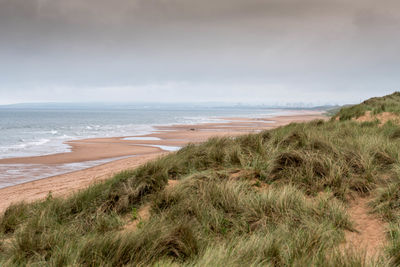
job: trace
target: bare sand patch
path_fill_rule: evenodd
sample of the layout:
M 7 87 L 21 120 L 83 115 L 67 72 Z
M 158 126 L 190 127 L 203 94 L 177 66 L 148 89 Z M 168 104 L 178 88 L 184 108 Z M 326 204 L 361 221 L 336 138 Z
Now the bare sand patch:
M 400 116 L 396 114 L 388 112 L 383 112 L 375 115 L 370 112 L 372 111 L 368 111 L 363 115 L 356 119 L 356 121 L 361 122 L 368 122 L 372 121 L 379 120 L 381 126 L 382 125 L 386 123 L 386 122 L 391 121 L 398 123 L 400 122 Z
M 137 213 L 137 217 L 133 219 L 128 217 L 128 219 L 127 217 L 128 223 L 124 225 L 122 231 L 131 231 L 136 230 L 140 222 L 144 221 L 149 219 L 150 215 L 150 210 L 151 206 L 150 203 L 146 203 L 141 207 Z
M 381 256 L 383 253 L 383 249 L 387 241 L 386 238 L 386 224 L 375 215 L 371 214 L 368 206 L 369 198 L 356 198 L 350 205 L 348 212 L 356 230 L 355 232 L 346 231 L 345 236 L 346 243 L 343 245 L 342 249 L 351 250 L 360 253 L 364 253 L 367 259 L 375 258 Z
M 144 203 L 140 208 L 137 213 L 137 214 L 136 218 L 129 218 L 129 216 L 125 219 L 129 222 L 124 225 L 122 231 L 131 231 L 136 230 L 140 222 L 144 221 L 149 219 L 151 214 L 150 215 L 151 204 L 149 203 Z M 174 187 L 179 183 L 179 180 L 168 180 L 168 183 L 164 190 L 169 190 Z

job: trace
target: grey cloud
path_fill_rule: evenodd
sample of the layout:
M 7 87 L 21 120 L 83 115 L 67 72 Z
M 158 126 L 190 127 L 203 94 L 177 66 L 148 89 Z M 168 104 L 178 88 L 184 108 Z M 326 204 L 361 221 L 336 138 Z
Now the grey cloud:
M 229 86 L 251 84 L 268 92 L 272 90 L 271 84 L 279 84 L 297 95 L 307 91 L 337 92 L 342 93 L 351 91 L 355 94 L 366 91 L 373 95 L 386 90 L 398 89 L 400 62 L 400 2 L 388 0 L 381 1 L 363 0 L 348 1 L 340 0 L 112 0 L 0 0 L 0 89 L 5 97 L 12 92 L 8 88 L 19 88 L 23 91 L 38 87 L 72 88 L 77 87 L 109 88 L 115 86 L 129 86 L 146 88 L 150 84 L 176 83 L 185 82 L 192 86 L 206 83 L 229 90 Z M 213 90 L 211 85 L 203 91 L 211 97 Z M 176 87 L 177 95 L 182 95 L 182 88 Z M 262 95 L 259 88 L 256 94 Z M 107 89 L 103 92 L 105 99 Z

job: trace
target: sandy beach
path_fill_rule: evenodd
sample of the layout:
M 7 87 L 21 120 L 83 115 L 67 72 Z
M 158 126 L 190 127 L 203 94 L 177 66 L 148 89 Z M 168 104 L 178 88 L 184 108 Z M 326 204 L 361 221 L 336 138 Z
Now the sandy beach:
M 48 166 L 106 159 L 121 158 L 116 160 L 90 168 L 7 187 L 0 189 L 0 212 L 4 211 L 10 204 L 22 201 L 28 202 L 44 198 L 51 192 L 53 196 L 64 196 L 95 183 L 106 179 L 123 170 L 134 168 L 146 162 L 157 158 L 167 153 L 169 149 L 174 150 L 189 143 L 201 143 L 211 137 L 222 136 L 235 136 L 274 128 L 294 122 L 301 122 L 326 118 L 321 111 L 297 111 L 290 115 L 267 118 L 224 118 L 223 122 L 192 125 L 178 125 L 157 127 L 154 133 L 147 135 L 133 138 L 128 136 L 122 137 L 103 138 L 76 140 L 67 142 L 71 148 L 71 152 L 32 157 L 0 159 L 0 164 L 39 164 Z

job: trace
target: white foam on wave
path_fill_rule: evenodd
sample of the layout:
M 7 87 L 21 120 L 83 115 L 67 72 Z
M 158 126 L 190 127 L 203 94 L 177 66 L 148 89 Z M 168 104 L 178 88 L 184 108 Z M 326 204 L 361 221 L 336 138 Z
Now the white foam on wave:
M 32 137 L 27 138 L 27 137 L 17 139 L 15 143 L 7 144 L 0 146 L 0 158 L 26 157 L 47 155 L 52 154 L 70 152 L 72 147 L 64 143 L 67 141 L 91 138 L 124 136 L 145 135 L 150 134 L 155 131 L 152 125 L 142 125 L 128 124 L 126 125 L 106 125 L 102 126 L 98 125 L 90 125 L 82 126 L 64 127 L 43 131 L 42 129 L 37 131 L 32 131 Z
M 43 145 L 51 141 L 49 140 L 51 139 L 47 139 L 43 138 L 37 141 L 29 142 L 28 145 L 38 146 Z
M 29 147 L 40 146 L 50 142 L 50 139 L 46 139 L 44 138 L 34 141 L 25 141 L 24 139 L 20 139 L 20 144 L 11 145 L 9 146 L 5 146 L 1 147 L 4 151 L 5 152 L 8 150 L 16 150 L 25 148 Z
M 63 144 L 64 140 L 57 140 L 57 138 L 52 139 L 48 138 L 40 138 L 42 139 L 25 141 L 20 139 L 18 144 L 9 145 L 0 147 L 0 158 L 26 157 L 32 156 L 45 155 L 66 152 L 70 152 L 70 146 Z

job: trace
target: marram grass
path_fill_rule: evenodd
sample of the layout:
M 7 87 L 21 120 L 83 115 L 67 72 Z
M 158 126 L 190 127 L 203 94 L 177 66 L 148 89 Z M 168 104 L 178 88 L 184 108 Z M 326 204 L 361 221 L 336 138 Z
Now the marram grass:
M 380 127 L 375 123 L 359 123 L 347 120 L 315 121 L 291 125 L 268 131 L 234 138 L 214 138 L 201 145 L 189 145 L 177 152 L 148 163 L 135 170 L 125 171 L 106 181 L 92 186 L 64 199 L 50 196 L 45 200 L 29 204 L 23 203 L 9 207 L 0 220 L 0 266 L 240 266 L 398 266 L 400 262 L 400 218 L 399 169 L 400 127 L 390 122 Z M 357 196 L 372 196 L 371 210 L 389 223 L 388 242 L 384 255 L 377 259 L 369 259 L 359 253 L 340 250 L 345 231 L 354 231 L 347 209 L 348 201 Z M 149 219 L 133 218 L 132 214 L 150 203 Z M 124 229 L 124 225 L 133 219 L 141 220 L 136 227 Z M 175 187 L 166 187 L 169 179 L 180 180 Z

